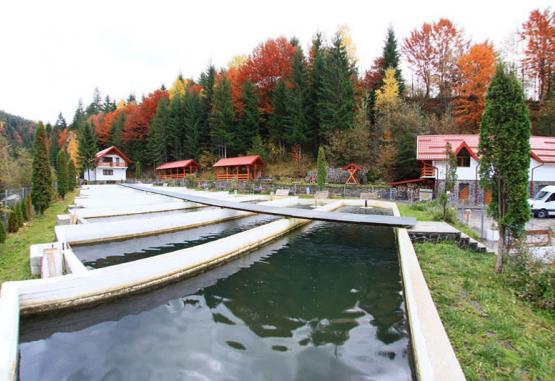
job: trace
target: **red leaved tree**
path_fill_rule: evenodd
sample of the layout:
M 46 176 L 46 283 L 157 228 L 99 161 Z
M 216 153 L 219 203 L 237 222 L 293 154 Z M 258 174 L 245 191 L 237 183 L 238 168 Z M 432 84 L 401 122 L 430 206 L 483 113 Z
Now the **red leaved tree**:
M 496 55 L 492 44 L 487 41 L 483 43 L 473 45 L 466 54 L 464 54 L 457 60 L 457 80 L 455 83 L 455 90 L 457 97 L 454 102 L 454 118 L 461 131 L 471 133 L 476 133 L 479 129 L 481 118 L 485 105 L 485 96 L 489 83 L 495 72 Z
M 147 135 L 150 126 L 150 122 L 156 111 L 160 98 L 164 97 L 168 97 L 168 92 L 164 90 L 157 90 L 145 97 L 139 105 L 129 104 L 127 108 L 129 112 L 125 121 L 122 132 L 122 141 L 126 143 L 133 140 L 138 141 L 144 141 Z
M 555 13 L 547 9 L 543 11 L 535 10 L 531 12 L 529 18 L 523 25 L 523 29 L 520 33 L 521 37 L 526 43 L 526 47 L 522 61 L 523 68 L 528 77 L 536 82 L 537 86 L 537 96 L 540 101 L 544 100 L 555 80 Z

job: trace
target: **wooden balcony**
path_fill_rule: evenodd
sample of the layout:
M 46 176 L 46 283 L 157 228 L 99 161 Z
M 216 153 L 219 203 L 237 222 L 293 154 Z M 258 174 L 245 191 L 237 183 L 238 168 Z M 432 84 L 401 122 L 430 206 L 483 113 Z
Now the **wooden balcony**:
M 435 178 L 435 169 L 430 162 L 424 162 L 422 163 L 421 172 L 421 177 L 428 178 Z
M 98 167 L 100 168 L 105 167 L 111 167 L 126 168 L 127 166 L 128 165 L 124 162 L 117 162 L 119 163 L 113 162 L 99 162 L 97 166 Z

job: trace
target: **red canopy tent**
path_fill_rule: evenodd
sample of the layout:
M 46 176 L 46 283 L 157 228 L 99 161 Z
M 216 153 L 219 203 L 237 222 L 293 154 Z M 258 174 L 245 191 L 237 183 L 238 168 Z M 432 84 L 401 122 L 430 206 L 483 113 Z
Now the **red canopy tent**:
M 188 175 L 195 175 L 201 167 L 195 160 L 190 159 L 188 160 L 184 160 L 165 163 L 161 165 L 156 168 L 156 173 L 159 179 L 179 179 L 184 178 Z
M 262 171 L 265 164 L 259 155 L 251 155 L 253 156 L 248 156 L 229 158 L 224 158 L 215 163 L 213 167 L 216 169 L 216 176 L 217 180 L 250 180 L 258 178 L 262 176 Z

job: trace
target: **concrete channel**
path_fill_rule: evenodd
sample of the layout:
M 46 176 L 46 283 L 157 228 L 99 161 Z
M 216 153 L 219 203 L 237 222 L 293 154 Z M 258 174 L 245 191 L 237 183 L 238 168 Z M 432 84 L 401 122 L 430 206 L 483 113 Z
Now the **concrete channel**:
M 308 224 L 311 220 L 296 218 L 283 218 L 240 233 L 200 245 L 149 258 L 88 271 L 80 269 L 72 274 L 44 279 L 3 283 L 0 297 L 0 380 L 16 380 L 20 315 L 36 314 L 70 308 L 78 308 L 103 302 L 119 297 L 143 291 L 206 271 L 265 244 L 301 226 Z M 465 380 L 464 375 L 450 343 L 428 289 L 407 231 L 403 226 L 396 229 L 399 259 L 410 331 L 416 378 L 420 380 Z M 320 212 L 330 212 L 344 206 L 364 206 L 364 200 L 331 200 L 316 210 Z M 394 203 L 368 200 L 368 206 L 393 210 L 393 216 L 399 218 L 400 214 Z

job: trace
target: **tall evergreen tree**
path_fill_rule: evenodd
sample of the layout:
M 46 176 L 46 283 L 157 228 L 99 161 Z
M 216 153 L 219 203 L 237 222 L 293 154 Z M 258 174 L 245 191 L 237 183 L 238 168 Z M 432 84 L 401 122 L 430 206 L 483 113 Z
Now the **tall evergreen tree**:
M 59 135 L 58 130 L 54 127 L 51 131 L 49 138 L 49 157 L 51 166 L 55 167 L 56 165 L 57 156 L 59 151 L 59 144 L 58 146 Z
M 65 195 L 68 191 L 68 175 L 67 158 L 65 152 L 62 150 L 60 150 L 57 156 L 56 167 L 57 189 L 58 193 L 63 200 Z
M 343 130 L 350 129 L 353 125 L 355 113 L 355 92 L 353 80 L 356 73 L 354 67 L 350 61 L 346 50 L 339 34 L 337 34 L 333 41 L 332 47 L 326 52 L 324 61 L 322 81 L 318 102 L 320 126 L 320 138 L 326 140 L 333 134 L 335 130 Z
M 35 211 L 42 215 L 49 206 L 51 201 L 52 191 L 52 181 L 48 156 L 48 152 L 46 135 L 44 127 L 42 123 L 39 123 L 36 130 L 33 148 L 32 181 L 32 190 L 31 195 L 33 204 Z
M 386 40 L 383 51 L 383 57 L 382 78 L 386 77 L 385 76 L 385 70 L 392 67 L 395 71 L 395 78 L 397 81 L 400 96 L 404 94 L 405 85 L 400 66 L 400 55 L 398 49 L 397 42 L 393 28 L 389 27 L 387 31 L 387 35 Z
M 201 97 L 196 93 L 189 91 L 187 91 L 184 97 L 184 142 L 183 142 L 185 157 L 190 158 L 198 159 L 201 152 L 201 134 L 203 118 L 202 107 L 203 106 Z
M 93 94 L 93 99 L 91 103 L 89 105 L 86 110 L 86 114 L 87 116 L 91 116 L 96 114 L 102 111 L 102 100 L 100 92 L 98 88 L 95 88 Z
M 5 227 L 4 228 L 4 224 L 0 219 L 0 244 L 4 243 L 5 242 L 7 237 L 7 233 Z
M 169 105 L 166 130 L 165 132 L 167 144 L 167 150 L 169 159 L 174 160 L 179 160 L 183 159 L 185 154 L 184 152 L 185 130 L 184 122 L 185 116 L 185 106 L 184 95 L 178 93 L 172 97 Z
M 503 272 L 504 258 L 513 241 L 523 236 L 524 227 L 530 216 L 530 208 L 527 201 L 528 197 L 528 174 L 530 162 L 530 132 L 531 128 L 524 94 L 520 84 L 514 75 L 507 72 L 504 66 L 498 65 L 496 73 L 491 82 L 486 97 L 485 110 L 481 122 L 479 148 L 480 162 L 480 180 L 482 187 L 492 192 L 492 199 L 489 205 L 489 212 L 496 221 L 499 227 L 499 240 L 496 267 L 498 273 Z
M 166 134 L 166 129 L 169 123 L 170 113 L 170 100 L 166 97 L 161 97 L 155 114 L 151 122 L 147 137 L 147 156 L 150 163 L 154 166 L 160 163 L 168 161 Z
M 81 129 L 79 135 L 78 155 L 79 165 L 84 173 L 88 173 L 96 167 L 95 158 L 97 151 L 97 141 L 95 132 L 93 127 L 91 123 L 85 123 Z
M 227 149 L 228 145 L 233 145 L 233 134 L 235 122 L 235 115 L 232 102 L 231 91 L 231 86 L 224 74 L 219 82 L 215 87 L 213 101 L 213 105 L 210 117 L 210 124 L 213 147 L 217 150 L 220 157 L 227 157 Z
M 65 118 L 64 118 L 62 113 L 60 112 L 58 116 L 57 120 L 54 126 L 60 131 L 66 128 L 67 128 L 67 124 Z
M 327 164 L 326 160 L 325 151 L 323 147 L 319 147 L 317 159 L 317 183 L 320 187 L 324 185 L 325 185 L 327 178 Z
M 83 103 L 81 99 L 79 99 L 78 105 L 74 115 L 72 123 L 70 128 L 73 130 L 79 129 L 82 125 L 82 124 L 85 120 L 85 113 L 83 109 Z
M 286 105 L 287 103 L 287 115 L 285 119 L 285 139 L 291 145 L 305 145 L 308 141 L 308 129 L 307 112 L 308 108 L 307 89 L 307 79 L 305 67 L 305 60 L 302 48 L 298 47 L 292 60 L 291 87 L 287 92 Z
M 254 139 L 256 136 L 260 134 L 260 114 L 258 106 L 258 99 L 251 81 L 246 81 L 243 86 L 242 93 L 243 111 L 237 134 L 238 143 L 236 147 L 239 152 L 244 152 L 253 147 Z
M 121 139 L 123 127 L 126 117 L 124 112 L 120 112 L 112 123 L 106 143 L 107 146 L 111 146 L 122 147 L 122 141 Z
M 68 158 L 67 163 L 68 164 L 67 169 L 67 179 L 68 179 L 67 183 L 68 187 L 68 191 L 73 191 L 77 186 L 77 173 L 74 162 L 71 158 Z
M 210 116 L 214 97 L 214 91 L 216 72 L 214 65 L 210 65 L 206 71 L 201 74 L 199 82 L 203 89 L 201 94 L 202 102 L 202 125 L 199 134 L 201 150 L 209 150 L 211 145 Z
M 322 45 L 322 38 L 320 33 L 317 33 L 313 40 L 310 54 L 309 69 L 310 67 L 307 96 L 307 116 L 308 128 L 307 135 L 310 139 L 309 144 L 314 154 L 315 154 L 320 143 L 320 119 L 318 106 L 323 84 L 324 60 L 324 51 Z
M 280 79 L 277 83 L 275 88 L 270 97 L 272 110 L 268 118 L 268 131 L 270 139 L 280 145 L 284 144 L 284 134 L 287 115 L 287 87 L 284 80 Z

